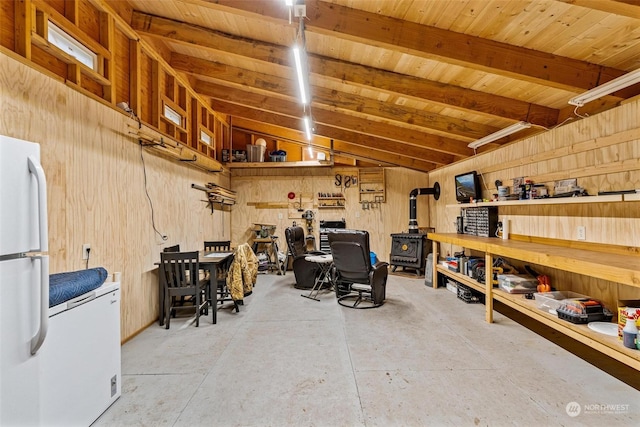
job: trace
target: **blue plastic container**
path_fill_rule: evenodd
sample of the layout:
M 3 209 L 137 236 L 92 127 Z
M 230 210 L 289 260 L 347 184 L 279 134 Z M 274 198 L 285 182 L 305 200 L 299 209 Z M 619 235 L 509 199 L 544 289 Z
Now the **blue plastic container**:
M 371 264 L 374 265 L 377 261 L 377 257 L 376 253 L 372 252 L 370 252 L 370 256 Z

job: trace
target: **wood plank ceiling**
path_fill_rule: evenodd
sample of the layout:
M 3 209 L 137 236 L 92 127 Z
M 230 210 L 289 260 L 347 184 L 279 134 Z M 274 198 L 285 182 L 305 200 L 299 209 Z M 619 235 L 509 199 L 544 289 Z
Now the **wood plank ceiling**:
M 315 123 L 314 145 L 328 147 L 332 139 L 335 153 L 361 160 L 428 171 L 474 154 L 468 143 L 522 120 L 530 122 L 533 127 L 479 149 L 483 151 L 579 118 L 567 101 L 576 95 L 630 71 L 640 68 L 640 0 L 306 0 L 304 26 L 312 99 L 311 110 Z M 307 145 L 302 129 L 303 108 L 298 101 L 297 84 L 291 51 L 299 25 L 297 17 L 291 19 L 283 0 L 163 0 L 128 0 L 130 9 L 114 6 L 140 35 L 158 49 L 175 70 L 185 75 L 199 94 L 210 99 L 213 108 L 230 116 L 234 127 Z M 578 115 L 594 114 L 640 93 L 640 83 L 579 108 Z

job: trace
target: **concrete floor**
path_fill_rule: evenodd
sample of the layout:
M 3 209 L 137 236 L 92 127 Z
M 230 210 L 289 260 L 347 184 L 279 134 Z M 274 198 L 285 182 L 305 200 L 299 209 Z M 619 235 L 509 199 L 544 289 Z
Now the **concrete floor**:
M 170 331 L 153 324 L 122 347 L 122 397 L 96 421 L 95 426 L 415 426 L 449 425 L 453 426 L 638 425 L 640 421 L 640 392 L 501 314 L 496 313 L 494 325 L 484 322 L 484 305 L 462 303 L 449 290 L 426 288 L 422 279 L 389 275 L 386 305 L 373 310 L 354 310 L 339 306 L 330 291 L 320 292 L 320 303 L 300 296 L 301 291 L 293 288 L 294 276 L 290 271 L 286 276 L 260 275 L 254 293 L 246 299 L 240 313 L 232 312 L 229 304 L 218 310 L 218 325 L 212 325 L 209 318 L 202 318 L 198 329 L 185 318 L 172 320 Z

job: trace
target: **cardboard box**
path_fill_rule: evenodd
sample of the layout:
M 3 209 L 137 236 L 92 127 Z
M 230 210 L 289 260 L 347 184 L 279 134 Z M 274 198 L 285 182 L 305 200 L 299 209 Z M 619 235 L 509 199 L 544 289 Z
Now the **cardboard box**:
M 626 324 L 627 318 L 627 309 L 632 309 L 634 312 L 633 316 L 639 329 L 640 329 L 640 300 L 618 300 L 617 307 L 618 305 L 618 338 L 622 341 L 622 330 Z

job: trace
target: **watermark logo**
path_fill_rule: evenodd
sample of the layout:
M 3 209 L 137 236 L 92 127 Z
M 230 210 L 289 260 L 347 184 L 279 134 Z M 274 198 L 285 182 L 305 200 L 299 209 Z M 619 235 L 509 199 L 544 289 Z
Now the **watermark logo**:
M 572 401 L 573 402 L 569 402 L 566 406 L 566 413 L 571 417 L 576 417 L 581 414 L 582 409 L 580 404 Z
M 572 417 L 576 417 L 582 414 L 586 415 L 591 414 L 619 414 L 628 413 L 630 408 L 630 404 L 601 403 L 594 403 L 582 405 L 577 402 L 574 401 L 567 403 L 565 410 L 568 416 Z

